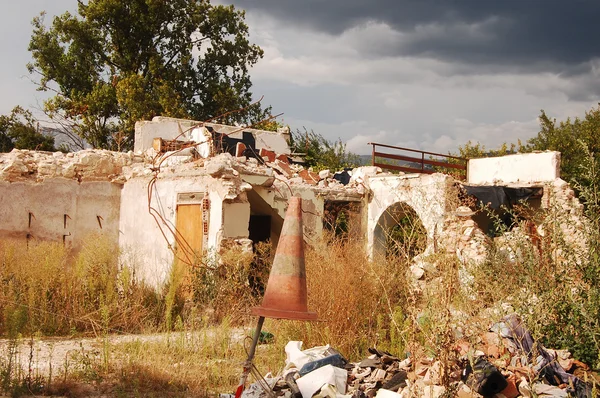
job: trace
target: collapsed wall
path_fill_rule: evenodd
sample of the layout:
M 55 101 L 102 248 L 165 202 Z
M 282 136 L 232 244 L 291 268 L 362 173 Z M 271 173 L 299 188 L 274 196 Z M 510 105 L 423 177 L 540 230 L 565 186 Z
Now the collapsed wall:
M 490 198 L 497 204 L 515 206 L 514 197 L 525 198 L 526 205 L 537 215 L 554 207 L 561 216 L 558 228 L 580 257 L 584 252 L 582 207 L 567 183 L 559 179 L 560 154 L 553 152 L 514 155 L 498 158 L 469 160 L 469 181 L 458 181 L 445 174 L 389 174 L 376 167 L 365 167 L 334 173 L 327 170 L 316 173 L 295 162 L 295 155 L 290 153 L 285 132 L 276 133 L 166 118 L 156 118 L 152 121 L 136 124 L 136 144 L 145 151 L 124 153 L 96 150 L 87 150 L 69 154 L 14 150 L 0 157 L 0 218 L 0 239 L 48 240 L 61 242 L 76 250 L 91 236 L 100 235 L 121 247 L 123 263 L 133 268 L 137 277 L 158 288 L 167 281 L 174 261 L 182 261 L 189 266 L 217 257 L 227 248 L 237 245 L 250 252 L 258 242 L 277 243 L 289 197 L 302 197 L 304 232 L 307 243 L 319 238 L 327 230 L 364 243 L 369 256 L 388 255 L 394 228 L 410 217 L 423 228 L 411 232 L 425 235 L 422 251 L 409 253 L 414 259 L 415 275 L 422 276 L 426 267 L 423 262 L 427 255 L 441 252 L 456 255 L 462 263 L 483 263 L 491 239 L 510 242 L 510 236 L 520 233 L 533 244 L 554 232 L 550 228 L 558 224 L 536 216 L 530 224 L 511 223 L 508 233 L 494 237 L 493 222 L 479 206 Z M 460 195 L 476 200 L 470 203 L 460 199 Z M 200 134 L 191 134 L 197 128 L 208 129 Z M 508 255 L 515 257 L 514 251 L 506 244 Z M 568 256 L 573 254 L 556 251 L 556 256 Z M 204 152 L 207 141 L 212 149 Z
M 569 184 L 560 178 L 560 152 L 538 152 L 537 153 L 517 154 L 493 158 L 473 159 L 469 161 L 468 180 L 460 183 L 458 207 L 446 215 L 438 246 L 448 253 L 455 253 L 463 264 L 481 264 L 485 259 L 492 240 L 498 251 L 504 253 L 508 261 L 521 261 L 523 243 L 527 243 L 538 256 L 550 255 L 556 261 L 572 260 L 580 262 L 585 260 L 587 250 L 585 233 L 586 219 L 583 213 L 583 206 L 576 197 Z M 541 253 L 546 249 L 551 253 Z
M 60 152 L 51 153 L 15 149 L 11 152 L 0 156 L 0 220 L 0 239 L 45 240 L 62 242 L 67 246 L 77 250 L 92 233 L 114 241 L 118 239 L 120 193 L 123 183 L 122 172 L 123 168 L 141 161 L 141 157 L 131 153 L 120 153 L 96 150 L 90 150 L 64 154 Z
M 193 265 L 210 257 L 216 258 L 225 248 L 237 245 L 250 252 L 256 242 L 267 241 L 277 244 L 288 200 L 292 195 L 303 198 L 305 237 L 309 241 L 321 235 L 324 228 L 323 217 L 326 208 L 356 204 L 355 213 L 360 214 L 364 193 L 355 183 L 345 185 L 334 179 L 332 174 L 315 174 L 290 161 L 292 157 L 275 151 L 285 134 L 268 135 L 277 145 L 268 147 L 267 132 L 254 133 L 255 142 L 262 142 L 266 156 L 234 156 L 228 151 L 203 158 L 194 148 L 164 152 L 151 147 L 142 152 L 121 153 L 97 150 L 89 150 L 67 154 L 16 150 L 0 157 L 0 198 L 3 202 L 0 239 L 22 239 L 34 242 L 44 240 L 60 242 L 76 251 L 89 239 L 96 239 L 99 234 L 122 249 L 122 264 L 132 267 L 137 277 L 156 287 L 162 286 L 168 279 L 174 261 L 181 261 L 188 265 Z M 169 135 L 182 130 L 178 120 L 167 119 Z M 138 128 L 138 133 L 148 126 L 152 135 L 163 123 L 149 122 Z M 228 126 L 227 131 L 237 134 L 234 127 Z

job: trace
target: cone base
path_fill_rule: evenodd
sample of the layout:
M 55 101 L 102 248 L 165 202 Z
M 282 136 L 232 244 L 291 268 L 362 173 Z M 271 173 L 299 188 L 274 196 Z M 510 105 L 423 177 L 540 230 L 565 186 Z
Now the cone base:
M 304 321 L 317 320 L 318 317 L 316 312 L 307 312 L 289 311 L 276 309 L 266 308 L 261 306 L 252 308 L 251 312 L 253 315 L 260 316 L 268 318 L 280 319 L 295 320 L 306 320 Z

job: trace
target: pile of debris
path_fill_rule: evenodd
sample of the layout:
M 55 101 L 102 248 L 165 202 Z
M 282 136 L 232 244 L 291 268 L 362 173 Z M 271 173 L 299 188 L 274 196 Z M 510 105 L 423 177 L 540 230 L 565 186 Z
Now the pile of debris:
M 11 182 L 29 180 L 40 182 L 46 179 L 59 177 L 81 181 L 102 181 L 121 182 L 123 169 L 134 164 L 140 164 L 144 162 L 144 156 L 130 152 L 126 153 L 92 149 L 69 153 L 57 152 L 49 152 L 13 149 L 10 153 L 2 154 L 0 158 L 0 180 Z
M 267 377 L 264 381 L 270 386 L 267 390 L 263 381 L 254 384 L 244 391 L 242 397 L 251 398 L 279 396 L 295 398 L 338 398 L 342 396 L 357 398 L 395 398 L 424 397 L 433 398 L 450 396 L 511 398 L 522 397 L 569 397 L 586 398 L 592 396 L 592 387 L 584 381 L 590 368 L 571 357 L 567 351 L 549 350 L 535 342 L 516 315 L 511 315 L 491 327 L 488 333 L 481 336 L 481 342 L 474 347 L 465 341 L 457 342 L 454 352 L 455 359 L 443 363 L 430 358 L 416 360 L 410 356 L 399 358 L 387 352 L 370 349 L 371 356 L 357 363 L 349 363 L 340 353 L 328 346 L 301 351 L 301 342 L 289 342 L 285 348 L 287 356 L 285 368 L 278 377 Z

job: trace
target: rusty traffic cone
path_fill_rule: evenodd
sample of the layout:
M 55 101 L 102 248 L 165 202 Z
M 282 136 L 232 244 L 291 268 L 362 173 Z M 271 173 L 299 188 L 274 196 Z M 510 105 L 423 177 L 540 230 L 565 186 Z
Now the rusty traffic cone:
M 289 202 L 276 253 L 261 306 L 252 308 L 252 314 L 259 317 L 248 356 L 244 366 L 240 382 L 235 392 L 235 398 L 240 398 L 245 388 L 246 380 L 253 367 L 252 363 L 259 337 L 265 317 L 271 318 L 295 320 L 317 320 L 317 313 L 309 312 L 307 306 L 307 289 L 304 256 L 302 218 L 301 199 L 297 197 L 292 197 Z
M 261 306 L 252 309 L 252 314 L 263 317 L 294 320 L 316 320 L 318 315 L 314 312 L 309 312 L 307 305 L 307 287 L 304 255 L 301 198 L 297 197 L 291 197 L 289 203 L 272 267 L 270 273 L 266 289 Z

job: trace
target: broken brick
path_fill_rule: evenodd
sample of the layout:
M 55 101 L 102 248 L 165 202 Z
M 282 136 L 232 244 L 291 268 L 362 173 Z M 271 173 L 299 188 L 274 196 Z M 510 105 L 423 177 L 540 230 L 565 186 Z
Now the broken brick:
M 516 383 L 516 379 L 515 375 L 508 375 L 510 376 L 506 377 L 507 384 L 506 388 L 499 393 L 498 392 L 497 397 L 510 398 L 515 398 L 520 395 L 520 393 L 517 387 Z
M 319 176 L 318 174 L 305 169 L 298 174 L 307 183 L 312 185 L 316 185 L 319 181 Z
M 236 145 L 236 157 L 239 157 L 244 156 L 244 152 L 247 148 L 246 145 L 241 142 L 238 142 Z
M 289 164 L 289 160 L 286 154 L 280 154 L 276 156 L 276 160 L 278 160 L 287 164 Z
M 273 151 L 268 150 L 264 148 L 261 148 L 260 152 L 260 156 L 264 159 L 265 157 L 267 161 L 272 163 L 275 162 L 276 157 L 276 153 Z
M 278 159 L 272 164 L 270 164 L 270 166 L 279 171 L 287 178 L 291 178 L 294 173 L 291 169 L 288 163 L 283 162 Z

